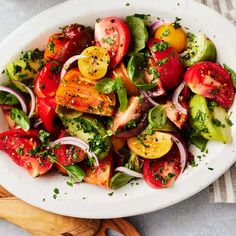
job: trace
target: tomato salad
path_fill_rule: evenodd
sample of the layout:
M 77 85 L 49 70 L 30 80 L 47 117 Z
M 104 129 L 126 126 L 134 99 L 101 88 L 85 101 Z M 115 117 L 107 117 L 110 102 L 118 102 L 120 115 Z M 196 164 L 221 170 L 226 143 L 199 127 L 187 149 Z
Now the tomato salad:
M 216 48 L 212 40 L 203 33 L 188 32 L 181 26 L 179 17 L 172 22 L 160 20 L 148 25 L 147 15 L 137 14 L 127 17 L 123 20 L 116 17 L 110 17 L 96 20 L 94 29 L 78 24 L 68 25 L 50 36 L 44 51 L 37 49 L 22 53 L 20 58 L 8 64 L 4 70 L 9 80 L 0 86 L 0 105 L 10 129 L 0 134 L 0 150 L 8 154 L 16 164 L 26 169 L 32 177 L 41 176 L 56 168 L 60 173 L 69 177 L 68 184 L 78 183 L 83 181 L 112 189 L 120 188 L 136 178 L 143 178 L 152 188 L 166 188 L 172 186 L 177 178 L 185 169 L 191 158 L 188 148 L 191 143 L 197 146 L 201 151 L 205 151 L 208 140 L 218 141 L 226 144 L 231 142 L 230 122 L 229 108 L 233 105 L 236 82 L 236 74 L 230 67 L 216 63 Z

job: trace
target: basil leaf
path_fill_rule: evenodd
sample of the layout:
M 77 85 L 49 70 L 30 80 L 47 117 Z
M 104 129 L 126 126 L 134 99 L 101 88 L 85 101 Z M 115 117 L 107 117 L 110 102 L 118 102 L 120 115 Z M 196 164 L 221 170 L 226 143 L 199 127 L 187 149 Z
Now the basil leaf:
M 131 55 L 138 52 L 144 48 L 145 48 L 146 41 L 148 40 L 148 33 L 145 24 L 142 19 L 139 18 L 134 16 L 127 16 L 126 18 L 126 22 L 130 29 L 131 33 L 131 46 L 129 51 L 129 55 Z
M 165 126 L 167 119 L 167 117 L 165 109 L 163 105 L 160 105 L 158 104 L 150 110 L 149 109 L 148 118 L 149 124 L 154 128 L 163 128 Z
M 236 89 L 236 72 L 225 64 L 223 64 L 224 68 L 230 73 L 233 84 L 235 89 Z
M 191 143 L 195 145 L 195 146 L 201 150 L 202 153 L 206 148 L 206 146 L 208 142 L 208 140 L 203 137 L 199 135 L 195 136 L 197 135 L 194 135 L 190 137 L 190 139 Z
M 135 86 L 142 90 L 149 90 L 155 87 L 156 85 L 151 83 L 149 84 L 144 81 L 144 69 L 146 66 L 146 62 L 144 53 L 136 53 L 129 60 L 127 69 L 129 78 L 131 79 Z
M 30 121 L 28 117 L 23 111 L 16 108 L 12 108 L 10 112 L 10 118 L 25 131 L 28 131 L 30 128 Z
M 96 83 L 95 88 L 98 92 L 105 94 L 108 94 L 112 92 L 116 89 L 116 80 L 108 78 L 104 78 L 106 79 L 103 79 L 100 81 Z
M 135 178 L 132 176 L 130 176 L 124 173 L 119 173 L 121 172 L 117 173 L 111 178 L 110 183 L 110 188 L 115 190 L 116 189 L 120 188 L 124 186 L 133 179 Z
M 78 183 L 82 182 L 84 178 L 86 175 L 86 174 L 83 170 L 83 169 L 76 165 L 71 165 L 67 166 L 64 166 L 64 167 L 67 171 L 69 178 L 69 183 L 74 184 L 74 183 Z
M 118 98 L 120 104 L 119 111 L 125 111 L 128 105 L 128 101 L 126 89 L 121 78 L 117 78 L 116 81 L 116 87 Z
M 0 94 L 0 104 L 13 105 L 15 105 L 19 103 L 18 99 L 13 95 L 9 93 L 1 91 Z

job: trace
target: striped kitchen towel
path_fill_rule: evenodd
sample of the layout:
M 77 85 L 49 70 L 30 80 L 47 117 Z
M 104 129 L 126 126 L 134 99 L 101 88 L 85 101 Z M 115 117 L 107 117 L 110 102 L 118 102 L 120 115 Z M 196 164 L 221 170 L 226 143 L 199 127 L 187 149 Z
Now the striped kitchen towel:
M 209 198 L 210 202 L 215 203 L 236 203 L 236 164 L 234 164 L 228 171 L 217 180 L 210 186 L 209 187 Z M 196 0 L 208 6 L 222 14 L 236 25 L 236 0 Z

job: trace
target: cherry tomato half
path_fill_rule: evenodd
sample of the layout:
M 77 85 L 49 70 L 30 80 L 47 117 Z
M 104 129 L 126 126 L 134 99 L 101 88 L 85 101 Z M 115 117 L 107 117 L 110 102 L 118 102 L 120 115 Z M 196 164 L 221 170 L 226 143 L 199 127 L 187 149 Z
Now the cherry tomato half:
M 169 42 L 172 47 L 173 48 L 174 48 L 177 53 L 181 53 L 186 47 L 187 39 L 186 34 L 183 29 L 182 27 L 177 28 L 174 28 L 173 24 L 166 24 L 157 28 L 156 32 L 155 30 L 155 35 L 154 37 L 162 40 L 166 42 Z
M 147 43 L 148 45 L 149 50 L 155 62 L 156 66 L 157 69 L 160 74 L 160 79 L 165 90 L 166 91 L 168 91 L 174 89 L 183 79 L 184 69 L 183 65 L 182 65 L 178 55 L 174 49 L 167 44 L 169 43 L 161 41 L 160 39 L 150 38 Z M 162 45 L 159 47 L 155 47 L 159 45 Z
M 104 19 L 103 19 L 95 24 L 95 44 L 102 47 L 106 48 L 109 53 L 111 60 L 109 67 L 112 68 L 121 62 L 124 56 L 127 52 L 130 44 L 130 31 L 128 27 L 125 22 L 118 18 L 114 17 L 109 17 Z
M 35 176 L 43 175 L 48 172 L 51 168 L 53 164 L 47 158 L 38 156 L 34 154 L 31 155 L 30 152 L 40 146 L 41 146 L 38 136 L 38 131 L 34 130 L 30 130 L 26 132 L 21 129 L 12 129 L 5 132 L 0 133 L 0 150 L 6 152 L 16 164 L 26 169 L 32 177 L 37 177 Z
M 166 188 L 171 187 L 181 172 L 180 161 L 180 154 L 178 149 L 176 145 L 174 144 L 171 150 L 164 156 L 162 158 L 153 160 L 147 159 L 144 160 L 143 173 L 144 179 L 151 187 L 156 188 Z
M 60 145 L 57 147 L 55 147 L 54 152 L 57 158 L 57 162 L 58 162 L 62 165 L 56 164 L 57 169 L 62 173 L 66 175 L 67 175 L 67 171 L 60 165 L 67 166 L 82 161 L 86 156 L 85 152 L 78 147 L 70 145 Z M 60 138 L 68 136 L 66 131 L 64 129 L 59 136 L 58 138 Z
M 35 80 L 34 87 L 35 92 L 37 96 L 42 98 L 49 97 L 54 97 L 56 93 L 56 91 L 59 85 L 60 79 L 60 73 L 61 67 L 58 62 L 54 61 L 50 62 L 48 62 L 42 69 L 38 75 Z
M 200 62 L 191 66 L 186 72 L 184 76 L 184 80 L 193 92 L 215 101 L 220 105 L 226 108 L 230 108 L 234 100 L 234 89 L 231 77 L 230 75 L 223 67 L 216 63 L 212 62 Z

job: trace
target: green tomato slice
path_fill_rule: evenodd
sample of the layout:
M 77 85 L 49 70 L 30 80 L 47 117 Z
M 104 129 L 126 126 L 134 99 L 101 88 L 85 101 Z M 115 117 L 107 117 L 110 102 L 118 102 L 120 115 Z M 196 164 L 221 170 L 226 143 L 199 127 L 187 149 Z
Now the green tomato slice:
M 215 61 L 216 57 L 216 48 L 213 42 L 204 34 L 200 33 L 195 35 L 191 33 L 188 33 L 187 51 L 186 51 L 184 56 L 182 56 L 182 61 L 185 66 L 188 67 L 198 62 L 205 61 Z

